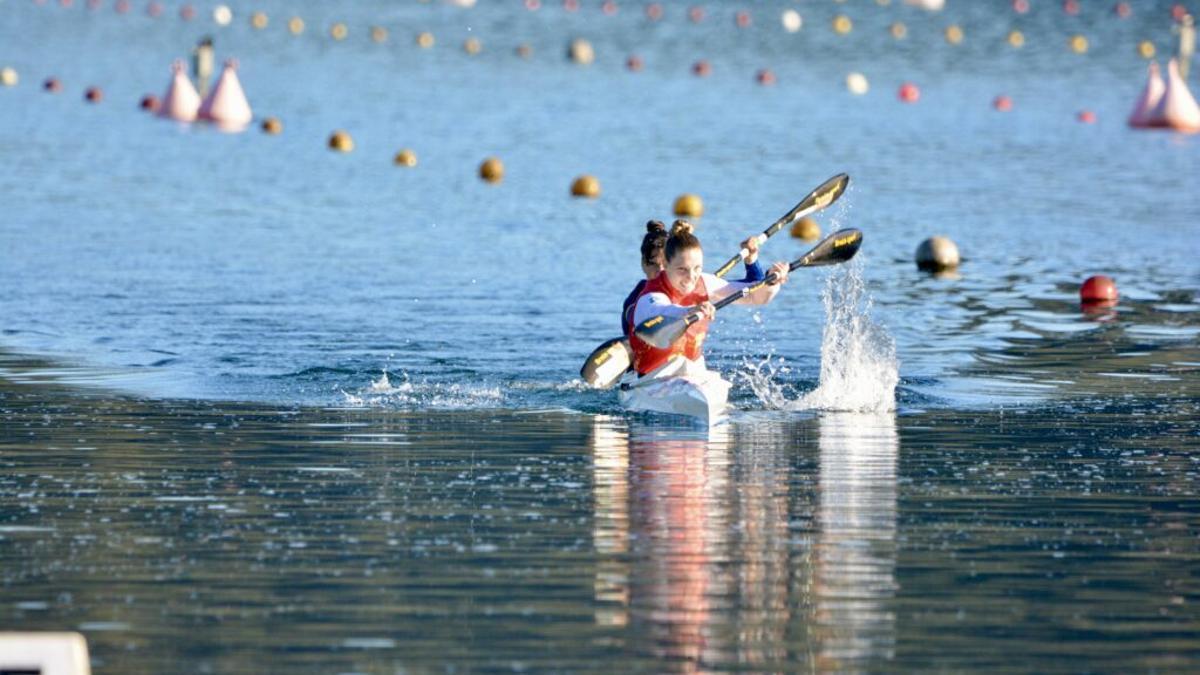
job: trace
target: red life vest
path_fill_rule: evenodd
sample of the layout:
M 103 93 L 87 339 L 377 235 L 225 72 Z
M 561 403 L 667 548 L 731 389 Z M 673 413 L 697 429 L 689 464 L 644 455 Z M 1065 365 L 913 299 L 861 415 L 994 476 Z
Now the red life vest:
M 644 375 L 660 367 L 675 355 L 681 355 L 690 360 L 698 360 L 702 355 L 701 347 L 706 337 L 709 320 L 704 318 L 690 326 L 682 337 L 669 348 L 663 349 L 653 347 L 630 332 L 630 343 L 634 358 L 634 366 L 639 375 Z M 660 293 L 667 295 L 672 304 L 688 307 L 708 301 L 709 297 L 703 278 L 699 280 L 695 288 L 691 293 L 684 295 L 673 288 L 667 280 L 665 272 L 661 272 L 658 276 L 646 283 L 634 304 L 647 294 Z

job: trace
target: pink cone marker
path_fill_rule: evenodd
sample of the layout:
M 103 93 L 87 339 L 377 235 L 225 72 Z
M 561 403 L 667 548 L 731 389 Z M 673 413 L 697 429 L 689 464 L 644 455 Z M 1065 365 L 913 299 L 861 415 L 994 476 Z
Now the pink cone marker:
M 1200 133 L 1200 108 L 1180 74 L 1176 58 L 1168 62 L 1168 71 L 1165 84 L 1165 90 L 1152 114 L 1152 118 L 1156 126 L 1166 127 L 1184 133 Z
M 1159 71 L 1158 62 L 1151 62 L 1148 68 L 1148 74 L 1145 86 L 1128 119 L 1128 125 L 1135 128 L 1146 128 L 1154 126 L 1152 116 L 1155 108 L 1162 97 L 1165 87 Z
M 249 124 L 252 119 L 252 112 L 236 73 L 238 65 L 236 59 L 230 59 L 225 62 L 223 71 L 215 87 L 199 108 L 199 118 L 214 122 L 226 130 L 239 130 Z
M 170 86 L 164 96 L 158 115 L 182 122 L 191 122 L 195 120 L 201 103 L 200 97 L 194 86 L 185 73 L 185 66 L 183 60 L 177 60 L 172 64 L 173 76 Z

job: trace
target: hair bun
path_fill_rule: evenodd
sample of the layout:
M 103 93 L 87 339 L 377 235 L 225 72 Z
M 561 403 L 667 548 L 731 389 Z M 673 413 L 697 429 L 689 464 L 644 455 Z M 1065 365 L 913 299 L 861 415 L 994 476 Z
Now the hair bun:
M 649 220 L 646 224 L 647 233 L 651 234 L 662 233 L 666 232 L 665 224 L 657 220 Z
M 679 219 L 674 221 L 671 230 L 671 236 L 678 236 L 693 233 L 694 228 L 693 224 L 685 220 Z

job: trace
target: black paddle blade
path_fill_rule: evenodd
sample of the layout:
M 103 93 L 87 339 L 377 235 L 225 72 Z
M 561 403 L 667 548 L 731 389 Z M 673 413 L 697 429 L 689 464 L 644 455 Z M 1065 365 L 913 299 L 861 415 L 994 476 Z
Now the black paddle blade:
M 669 318 L 662 316 L 656 316 L 644 321 L 634 328 L 634 334 L 640 339 L 654 347 L 663 349 L 668 348 L 682 336 L 690 325 L 686 317 L 674 318 Z
M 592 387 L 603 389 L 613 386 L 621 376 L 632 365 L 632 354 L 627 340 L 623 337 L 609 340 L 602 344 L 588 357 L 580 371 L 581 377 Z
M 820 242 L 802 257 L 791 263 L 790 269 L 794 270 L 800 267 L 820 266 L 843 263 L 853 258 L 861 246 L 863 239 L 863 233 L 855 228 L 846 228 L 833 233 Z
M 787 214 L 781 218 L 767 232 L 769 237 L 780 229 L 801 217 L 826 208 L 842 196 L 849 184 L 850 178 L 845 172 L 831 178 L 810 193 Z

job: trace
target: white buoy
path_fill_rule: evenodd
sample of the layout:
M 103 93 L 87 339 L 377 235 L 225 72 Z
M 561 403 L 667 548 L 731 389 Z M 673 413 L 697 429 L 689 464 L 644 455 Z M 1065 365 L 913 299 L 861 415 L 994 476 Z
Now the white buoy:
M 781 16 L 781 22 L 785 30 L 790 33 L 797 33 L 802 27 L 803 23 L 801 15 L 795 9 L 786 9 Z
M 862 73 L 856 72 L 852 72 L 846 76 L 846 86 L 849 91 L 856 95 L 862 95 L 867 93 L 869 89 L 869 83 L 867 79 Z

